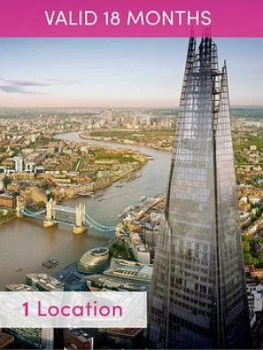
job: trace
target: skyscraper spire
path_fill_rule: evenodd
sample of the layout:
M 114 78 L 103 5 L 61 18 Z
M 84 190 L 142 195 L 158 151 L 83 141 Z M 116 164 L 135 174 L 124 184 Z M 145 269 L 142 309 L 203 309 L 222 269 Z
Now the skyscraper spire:
M 165 213 L 162 223 L 156 251 L 149 311 L 149 334 L 150 348 L 190 348 L 194 349 L 211 348 L 248 348 L 250 343 L 250 332 L 240 235 L 232 143 L 230 122 L 229 96 L 226 63 L 220 72 L 218 67 L 217 47 L 211 38 L 204 37 L 201 41 L 198 52 L 194 38 L 190 39 L 189 44 L 178 119 L 175 138 L 175 144 L 171 165 Z

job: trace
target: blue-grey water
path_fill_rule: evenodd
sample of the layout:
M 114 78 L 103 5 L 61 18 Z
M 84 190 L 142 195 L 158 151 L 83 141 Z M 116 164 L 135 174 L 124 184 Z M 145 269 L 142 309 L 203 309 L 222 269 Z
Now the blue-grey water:
M 90 230 L 85 234 L 77 236 L 73 235 L 70 228 L 59 226 L 47 230 L 42 227 L 41 221 L 24 218 L 22 219 L 17 219 L 5 225 L 0 226 L 0 289 L 4 289 L 5 284 L 23 282 L 27 273 L 36 272 L 54 272 L 58 270 L 78 259 L 86 250 L 99 246 L 108 244 L 109 236 L 98 235 Z M 97 199 L 84 197 L 73 198 L 63 202 L 63 205 L 72 206 L 74 207 L 81 202 L 86 204 L 86 209 L 92 218 L 105 225 L 112 225 L 118 223 L 118 216 L 121 211 L 129 205 L 140 204 L 139 200 L 142 195 L 153 196 L 166 190 L 170 163 L 170 154 L 160 151 L 133 145 L 125 145 L 95 141 L 90 141 L 84 140 L 79 137 L 79 133 L 75 132 L 56 136 L 57 138 L 99 145 L 109 146 L 115 148 L 123 148 L 136 149 L 155 158 L 148 162 L 143 168 L 141 172 L 142 176 L 133 181 L 123 182 L 123 188 L 117 188 L 113 185 L 102 192 L 107 199 L 99 202 Z M 48 270 L 42 267 L 42 263 L 50 257 L 54 257 L 58 258 L 60 262 L 59 266 L 55 269 Z

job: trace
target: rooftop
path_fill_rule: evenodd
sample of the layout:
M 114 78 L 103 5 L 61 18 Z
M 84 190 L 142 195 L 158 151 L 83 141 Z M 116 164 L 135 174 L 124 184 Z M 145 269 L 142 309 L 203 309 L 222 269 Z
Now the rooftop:
M 124 335 L 129 337 L 133 337 L 135 336 L 142 331 L 142 328 L 110 328 L 109 330 L 108 328 L 108 333 L 111 334 L 120 335 Z
M 14 337 L 5 333 L 4 333 L 0 331 L 0 349 L 5 349 L 14 342 Z
M 92 336 L 90 335 L 84 330 L 80 328 L 69 328 L 65 330 L 67 331 L 65 332 L 67 332 L 73 336 L 77 338 L 81 341 L 84 342 L 92 338 Z
M 91 250 L 90 249 L 90 254 L 96 256 L 101 256 L 102 254 L 102 256 L 109 253 L 109 249 L 106 247 L 98 247 L 100 248 L 95 248 Z
M 146 282 L 150 282 L 152 278 L 153 270 L 153 265 L 149 264 L 143 264 L 138 262 L 125 260 L 121 259 L 112 258 L 110 267 L 104 272 L 105 275 L 109 275 L 111 276 L 125 278 L 138 280 Z
M 29 286 L 25 284 L 8 284 L 10 285 L 6 285 L 6 290 L 12 291 L 16 291 L 23 292 L 21 291 L 28 292 L 32 292 L 30 291 L 34 292 L 37 291 L 37 288 L 33 287 L 34 286 Z
M 108 276 L 95 274 L 94 275 L 90 275 L 87 279 L 88 284 L 90 282 L 92 287 L 89 286 L 89 288 L 96 287 L 99 289 L 105 289 L 123 291 L 145 291 L 149 290 L 147 285 L 142 285 L 140 281 L 127 281 L 127 279 L 116 278 L 112 276 Z
M 14 198 L 14 195 L 13 194 L 8 192 L 3 192 L 5 193 L 0 194 L 0 197 L 9 198 Z
M 27 278 L 33 281 L 41 288 L 48 291 L 63 291 L 64 287 L 64 283 L 61 282 L 52 276 L 44 273 L 34 273 L 30 274 L 27 274 Z

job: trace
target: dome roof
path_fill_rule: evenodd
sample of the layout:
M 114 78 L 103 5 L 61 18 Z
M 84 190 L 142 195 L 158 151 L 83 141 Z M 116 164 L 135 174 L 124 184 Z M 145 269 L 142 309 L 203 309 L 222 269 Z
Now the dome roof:
M 108 266 L 109 260 L 109 249 L 106 247 L 98 247 L 100 248 L 95 248 L 88 251 L 83 254 L 79 261 L 77 266 L 77 270 L 82 273 L 90 273 L 88 274 L 98 273 L 102 271 Z

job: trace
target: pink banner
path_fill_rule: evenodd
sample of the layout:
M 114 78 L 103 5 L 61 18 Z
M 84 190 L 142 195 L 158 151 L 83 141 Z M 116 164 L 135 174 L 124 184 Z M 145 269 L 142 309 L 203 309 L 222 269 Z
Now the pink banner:
M 7 37 L 189 37 L 190 32 L 193 27 L 196 36 L 201 36 L 207 28 L 213 37 L 263 37 L 263 0 L 151 0 L 16 0 L 1 0 L 0 9 L 0 37 Z

